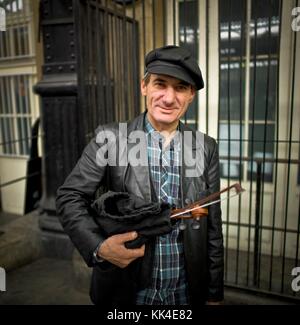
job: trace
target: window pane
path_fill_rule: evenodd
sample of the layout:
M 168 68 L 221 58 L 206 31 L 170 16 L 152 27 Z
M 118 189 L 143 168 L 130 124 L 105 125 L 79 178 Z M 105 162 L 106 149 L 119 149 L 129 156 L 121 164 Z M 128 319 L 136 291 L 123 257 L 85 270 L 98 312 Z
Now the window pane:
M 255 62 L 251 62 L 251 67 L 250 96 L 250 100 L 249 119 L 260 120 L 264 121 L 266 120 L 271 121 L 275 121 L 276 100 L 277 86 L 277 60 L 271 60 L 270 62 L 267 60 L 257 60 L 255 68 Z
M 1 93 L 0 102 L 0 114 L 4 114 L 5 112 L 6 107 L 5 100 L 4 81 L 2 77 L 0 77 L 0 95 Z
M 242 156 L 243 148 L 243 142 L 239 141 L 243 138 L 244 131 L 244 127 L 239 124 L 230 124 L 221 123 L 220 128 L 219 153 L 220 157 L 238 157 Z M 227 177 L 236 179 L 237 178 L 242 177 L 242 166 L 237 160 L 221 159 L 220 162 L 220 173 L 221 177 Z
M 29 118 L 17 118 L 18 132 L 18 139 L 22 140 L 19 142 L 20 148 L 20 153 L 21 155 L 25 155 L 29 154 L 29 132 L 27 124 L 27 119 Z
M 0 92 L 4 95 L 0 97 L 0 111 L 1 131 L 2 142 L 11 142 L 11 143 L 6 144 L 0 148 L 4 154 L 12 154 L 29 155 L 30 142 L 31 128 L 31 114 L 29 86 L 29 75 L 21 75 L 19 76 L 0 77 Z M 22 140 L 17 142 L 12 142 L 16 140 Z
M 255 53 L 260 55 L 263 54 L 277 54 L 278 50 L 279 34 L 279 0 L 262 1 L 260 0 L 252 0 L 251 22 L 250 26 L 251 48 L 251 53 L 254 54 Z
M 4 7 L 8 15 L 9 13 L 10 15 L 22 12 L 24 8 L 23 7 L 23 0 L 0 0 L 0 5 Z
M 12 90 L 11 86 L 12 78 L 14 77 L 4 77 L 5 91 L 6 103 L 5 102 L 6 109 L 6 113 L 13 114 L 12 94 Z
M 28 32 L 28 28 L 26 27 L 21 27 L 19 28 L 20 46 L 20 55 L 29 55 L 29 46 L 28 41 L 29 37 Z
M 237 120 L 244 119 L 244 86 L 245 88 L 244 79 L 244 69 L 239 62 L 231 62 L 230 64 L 226 63 L 222 63 L 220 67 L 220 120 Z
M 23 76 L 18 76 L 14 77 L 15 92 L 16 112 L 19 113 L 26 113 L 26 85 L 24 81 L 25 77 Z
M 248 157 L 254 158 L 262 158 L 264 157 L 270 159 L 274 158 L 274 146 L 275 124 L 264 125 L 266 124 L 254 124 L 254 126 L 250 123 L 249 132 L 249 136 Z M 261 171 L 263 175 L 263 167 L 264 169 L 264 181 L 272 181 L 273 173 L 273 163 L 267 161 L 262 167 Z M 251 163 L 248 164 L 248 179 L 251 179 L 251 168 L 252 168 L 253 174 L 252 179 L 256 180 L 256 175 L 257 165 L 254 160 L 252 167 Z M 253 137 L 253 143 L 252 140 L 252 135 Z
M 189 50 L 195 58 L 198 58 L 198 44 L 199 33 L 198 8 L 198 1 L 193 0 L 189 1 L 179 2 L 179 45 L 183 46 Z M 188 110 L 185 115 L 185 118 L 188 119 L 194 120 L 197 125 L 198 113 L 197 114 L 198 106 L 198 94 L 197 92 L 195 98 L 190 105 Z
M 8 56 L 7 43 L 8 32 L 7 31 L 5 32 L 0 32 L 0 58 L 5 57 L 7 57 Z
M 28 26 L 21 26 L 15 27 L 7 26 L 7 32 L 0 32 L 0 58 L 7 58 L 17 56 L 22 56 L 30 54 L 29 49 L 29 41 Z
M 2 141 L 6 143 L 2 146 L 3 152 L 5 154 L 16 154 L 16 144 L 10 141 L 14 140 L 14 130 L 13 119 L 11 118 L 1 118 L 0 116 L 1 127 L 1 131 Z
M 246 5 L 246 0 L 219 0 L 220 26 L 220 52 L 221 56 L 245 56 L 245 38 L 244 33 L 245 29 Z

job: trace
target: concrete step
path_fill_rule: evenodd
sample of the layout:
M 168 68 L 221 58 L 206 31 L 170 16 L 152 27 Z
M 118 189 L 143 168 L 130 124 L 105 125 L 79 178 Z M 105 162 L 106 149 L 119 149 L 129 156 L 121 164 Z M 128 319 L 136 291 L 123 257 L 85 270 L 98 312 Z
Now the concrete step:
M 40 237 L 40 230 L 38 226 L 38 216 L 37 212 L 32 212 L 32 213 L 25 215 L 8 222 L 2 222 L 0 226 L 0 266 L 7 271 L 15 269 L 32 262 L 41 256 L 42 249 Z

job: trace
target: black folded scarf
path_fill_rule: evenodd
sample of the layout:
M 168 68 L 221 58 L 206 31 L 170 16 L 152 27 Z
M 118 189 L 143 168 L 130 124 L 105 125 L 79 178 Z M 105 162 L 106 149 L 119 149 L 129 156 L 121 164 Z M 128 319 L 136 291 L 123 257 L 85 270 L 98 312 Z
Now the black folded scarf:
M 125 245 L 128 248 L 136 248 L 141 246 L 144 244 L 151 238 L 169 233 L 172 229 L 171 220 L 170 221 L 171 208 L 169 204 L 164 202 L 160 203 L 156 202 L 152 203 L 148 203 L 139 197 L 125 192 L 116 192 L 108 191 L 93 202 L 92 207 L 96 213 L 94 217 L 96 222 L 106 235 L 110 236 L 127 232 L 134 231 L 138 232 L 138 237 L 131 241 L 126 242 Z

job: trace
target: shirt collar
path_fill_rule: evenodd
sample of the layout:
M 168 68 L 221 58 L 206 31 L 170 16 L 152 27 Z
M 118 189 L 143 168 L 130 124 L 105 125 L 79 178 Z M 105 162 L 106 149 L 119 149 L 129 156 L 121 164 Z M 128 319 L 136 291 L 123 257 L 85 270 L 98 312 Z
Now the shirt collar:
M 150 122 L 147 116 L 147 114 L 145 114 L 144 131 L 146 132 L 146 136 L 149 137 L 156 142 L 159 143 L 159 141 L 163 142 L 165 137 L 156 130 L 154 128 Z M 176 133 L 176 134 L 170 143 L 171 144 L 167 147 L 170 147 L 172 151 L 175 146 L 177 149 L 177 151 L 180 147 L 180 141 L 179 132 Z M 179 131 L 180 128 L 178 124 L 177 131 Z

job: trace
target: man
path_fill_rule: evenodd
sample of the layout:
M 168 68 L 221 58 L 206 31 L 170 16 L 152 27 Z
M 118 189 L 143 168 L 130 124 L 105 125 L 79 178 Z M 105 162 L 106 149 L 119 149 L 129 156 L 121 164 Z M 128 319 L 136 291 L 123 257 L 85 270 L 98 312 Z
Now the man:
M 64 228 L 88 265 L 93 267 L 91 294 L 92 301 L 97 304 L 120 305 L 124 304 L 193 305 L 220 303 L 223 299 L 223 242 L 220 204 L 209 206 L 209 214 L 198 221 L 188 220 L 176 223 L 171 232 L 161 236 L 138 248 L 126 249 L 125 243 L 136 238 L 138 234 L 132 231 L 107 237 L 95 222 L 90 207 L 96 192 L 101 185 L 112 191 L 132 193 L 148 202 L 156 200 L 166 202 L 177 207 L 182 207 L 212 193 L 219 191 L 219 163 L 217 145 L 215 140 L 199 132 L 194 132 L 179 121 L 187 111 L 189 105 L 194 99 L 196 91 L 204 87 L 201 72 L 196 61 L 186 49 L 175 46 L 167 46 L 150 51 L 145 58 L 145 75 L 141 83 L 141 94 L 146 97 L 147 111 L 126 125 L 128 138 L 133 131 L 144 131 L 146 143 L 142 150 L 147 158 L 147 164 L 133 165 L 130 150 L 133 142 L 128 140 L 128 150 L 119 150 L 117 158 L 128 158 L 128 163 L 112 165 L 98 160 L 104 147 L 109 153 L 124 146 L 119 146 L 120 142 L 124 143 L 124 138 L 120 135 L 117 123 L 98 127 L 98 133 L 116 135 L 114 144 L 106 146 L 96 137 L 88 144 L 74 169 L 58 191 L 57 202 L 57 210 Z M 142 281 L 137 281 L 140 273 L 146 273 Z

